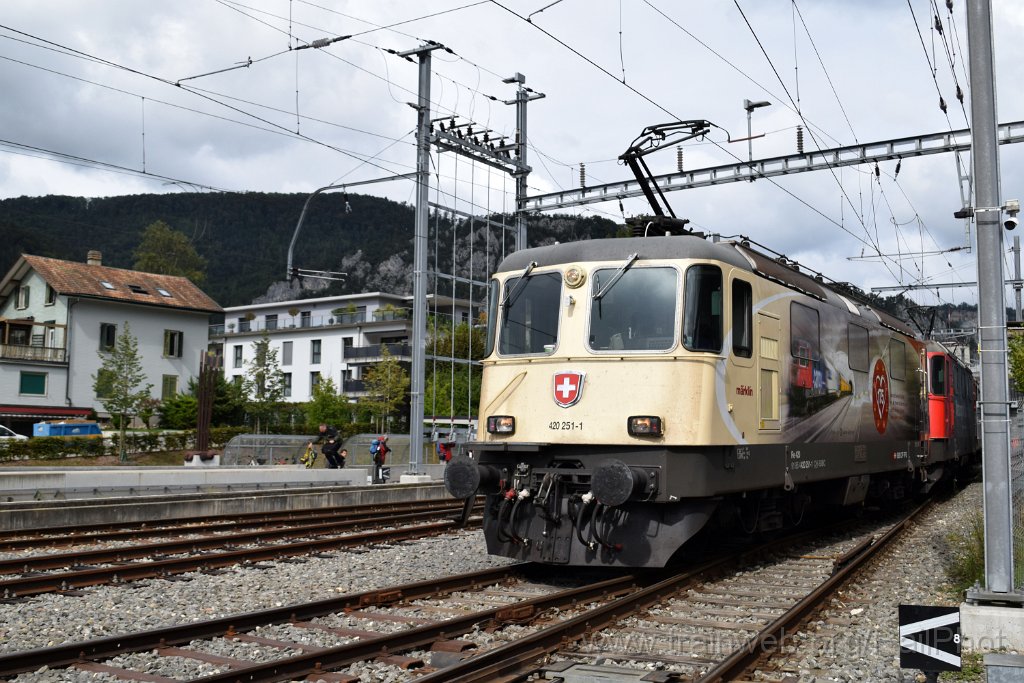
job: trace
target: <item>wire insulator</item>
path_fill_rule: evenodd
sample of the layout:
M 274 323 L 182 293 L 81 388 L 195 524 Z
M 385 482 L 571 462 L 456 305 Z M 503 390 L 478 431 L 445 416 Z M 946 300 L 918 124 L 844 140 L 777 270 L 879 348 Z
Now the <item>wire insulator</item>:
M 963 103 L 964 97 L 963 91 L 962 90 L 958 83 L 956 89 L 956 96 L 959 102 Z
M 949 12 L 952 12 L 953 8 L 953 0 L 946 0 L 946 5 Z
M 945 113 L 947 112 L 947 105 L 943 97 L 940 94 L 940 101 L 939 105 L 942 112 Z
M 894 180 L 897 176 L 898 177 L 901 167 L 902 159 L 900 158 L 897 163 L 894 173 Z
M 681 145 L 677 147 L 677 171 L 681 173 L 684 169 L 684 152 Z
M 804 154 L 804 133 L 802 125 L 798 125 L 796 130 L 796 134 L 797 154 Z
M 580 185 L 581 189 L 586 187 L 586 179 L 585 164 L 581 162 L 579 166 L 579 171 Z
M 943 35 L 943 28 L 942 23 L 937 13 L 934 18 L 934 27 L 937 32 L 941 35 Z
M 880 169 L 877 162 L 876 162 L 874 166 L 874 173 L 877 179 L 880 177 Z

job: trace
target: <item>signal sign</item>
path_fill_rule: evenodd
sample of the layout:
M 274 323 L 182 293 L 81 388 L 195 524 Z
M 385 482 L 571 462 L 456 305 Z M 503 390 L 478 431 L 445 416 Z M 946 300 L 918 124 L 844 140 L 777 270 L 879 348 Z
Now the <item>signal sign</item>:
M 940 607 L 905 605 L 899 605 L 900 667 L 930 671 L 959 671 L 961 667 L 960 615 L 958 607 Z

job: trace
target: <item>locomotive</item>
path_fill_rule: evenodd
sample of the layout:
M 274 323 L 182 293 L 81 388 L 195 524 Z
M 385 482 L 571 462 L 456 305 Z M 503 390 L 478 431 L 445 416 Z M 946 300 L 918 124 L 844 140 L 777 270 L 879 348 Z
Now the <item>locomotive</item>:
M 968 367 L 936 342 L 922 340 L 908 325 L 740 241 L 713 241 L 696 234 L 583 241 L 522 250 L 507 257 L 491 279 L 488 301 L 488 325 L 480 404 L 481 436 L 468 447 L 474 457 L 458 457 L 448 465 L 444 481 L 453 497 L 486 494 L 485 533 L 489 553 L 536 561 L 572 565 L 661 566 L 709 522 L 754 533 L 796 523 L 813 505 L 860 505 L 870 499 L 897 499 L 924 490 L 965 464 L 978 447 L 974 379 Z
M 643 183 L 645 145 L 665 131 L 652 126 L 624 156 L 659 215 L 638 225 L 631 237 L 556 244 L 514 252 L 501 263 L 490 280 L 480 405 L 480 436 L 446 466 L 445 487 L 456 499 L 485 494 L 484 532 L 490 554 L 571 566 L 662 567 L 702 530 L 735 529 L 750 535 L 797 524 L 813 509 L 898 499 L 923 492 L 968 464 L 978 449 L 975 382 L 969 368 L 940 344 L 923 339 L 905 323 L 744 239 L 724 240 L 685 229 L 685 222 L 657 211 L 656 182 Z

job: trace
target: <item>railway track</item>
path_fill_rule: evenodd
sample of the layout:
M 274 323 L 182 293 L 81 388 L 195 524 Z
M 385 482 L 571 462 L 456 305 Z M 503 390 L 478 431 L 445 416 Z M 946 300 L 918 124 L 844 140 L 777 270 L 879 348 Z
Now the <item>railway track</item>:
M 377 511 L 370 515 L 354 516 L 338 521 L 312 523 L 292 520 L 287 524 L 279 520 L 276 526 L 250 531 L 186 537 L 162 542 L 40 555 L 31 555 L 0 560 L 0 574 L 13 577 L 0 580 L 0 597 L 8 600 L 46 593 L 71 591 L 101 584 L 125 582 L 197 571 L 208 571 L 241 564 L 249 564 L 375 543 L 403 541 L 453 530 L 465 524 L 478 525 L 481 519 L 466 515 L 462 503 L 441 505 L 433 501 L 403 506 L 404 514 L 381 514 Z M 196 526 L 183 528 L 191 535 L 198 531 Z M 450 519 L 460 514 L 461 520 Z
M 208 515 L 163 522 L 80 524 L 50 528 L 0 531 L 0 552 L 120 541 L 167 536 L 181 536 L 200 533 L 206 534 L 232 531 L 240 527 L 257 528 L 294 525 L 309 521 L 322 522 L 339 522 L 365 518 L 380 517 L 413 511 L 445 511 L 461 509 L 463 502 L 447 499 L 408 502 L 337 506 L 326 509 L 322 508 L 239 514 Z
M 130 678 L 145 672 L 140 680 L 165 681 L 200 678 L 207 683 L 223 681 L 278 681 L 309 677 L 341 682 L 358 680 L 359 666 L 398 670 L 390 676 L 417 677 L 423 681 L 513 681 L 537 672 L 538 660 L 561 670 L 598 659 L 626 666 L 658 664 L 672 680 L 735 681 L 787 631 L 812 611 L 815 605 L 907 525 L 910 515 L 882 533 L 873 528 L 823 540 L 808 533 L 703 563 L 680 572 L 661 571 L 587 578 L 578 572 L 569 587 L 550 580 L 550 568 L 518 565 L 343 596 L 339 598 L 99 640 L 0 656 L 0 675 L 7 676 L 45 666 L 67 666 Z M 666 642 L 672 650 L 655 647 Z

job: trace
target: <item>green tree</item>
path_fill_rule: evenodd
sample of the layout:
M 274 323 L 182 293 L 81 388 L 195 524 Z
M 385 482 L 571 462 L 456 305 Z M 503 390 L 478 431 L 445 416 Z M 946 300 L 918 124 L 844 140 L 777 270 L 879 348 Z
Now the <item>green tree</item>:
M 476 414 L 479 402 L 481 373 L 479 366 L 470 366 L 464 363 L 453 363 L 438 360 L 428 364 L 424 391 L 425 401 L 424 406 L 426 413 L 438 416 L 472 416 Z M 482 358 L 485 339 L 485 331 L 473 328 L 467 323 L 456 324 L 453 332 L 451 325 L 438 321 L 436 325 L 432 325 L 432 332 L 427 344 L 427 352 L 434 357 L 478 360 Z
M 1011 335 L 1008 340 L 1008 353 L 1009 373 L 1010 379 L 1014 386 L 1019 390 L 1024 390 L 1024 336 Z
M 324 378 L 313 388 L 311 399 L 305 406 L 306 423 L 313 425 L 322 423 L 336 425 L 350 421 L 350 407 L 346 398 L 339 394 L 332 378 Z
M 244 423 L 244 415 L 247 402 L 242 385 L 225 379 L 222 375 L 217 375 L 211 414 L 211 426 L 236 426 Z M 161 427 L 174 429 L 196 429 L 198 419 L 198 385 L 195 378 L 191 378 L 186 391 L 164 400 L 159 407 Z
M 284 378 L 278 362 L 277 349 L 271 348 L 268 334 L 265 330 L 260 339 L 254 343 L 254 355 L 252 360 L 247 363 L 243 383 L 247 410 L 256 419 L 255 430 L 258 434 L 262 426 L 269 425 L 284 396 Z
M 123 330 L 116 340 L 113 349 L 106 351 L 99 351 L 101 366 L 97 374 L 93 375 L 93 388 L 105 410 L 116 419 L 120 434 L 119 445 L 119 458 L 121 462 L 127 462 L 126 437 L 127 424 L 138 413 L 150 395 L 153 384 L 144 384 L 146 377 L 139 357 L 137 340 L 131 333 L 129 323 L 125 321 Z
M 381 344 L 381 361 L 367 369 L 363 378 L 367 395 L 359 400 L 360 404 L 368 410 L 373 420 L 377 422 L 381 429 L 390 430 L 391 418 L 400 406 L 404 404 L 409 392 L 410 382 L 409 374 L 396 358 L 391 355 L 386 345 Z
M 140 243 L 133 254 L 135 260 L 134 269 L 144 272 L 183 276 L 200 285 L 205 279 L 206 260 L 198 254 L 186 235 L 173 229 L 162 221 L 158 220 L 147 227 L 143 233 Z

